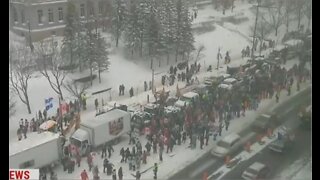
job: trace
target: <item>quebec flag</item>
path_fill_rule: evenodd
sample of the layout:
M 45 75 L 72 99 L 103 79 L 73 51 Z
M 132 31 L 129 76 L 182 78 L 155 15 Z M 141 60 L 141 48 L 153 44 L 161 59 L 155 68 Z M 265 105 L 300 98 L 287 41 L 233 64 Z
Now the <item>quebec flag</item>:
M 50 108 L 54 107 L 53 106 L 53 102 L 52 104 L 53 98 L 51 97 L 47 99 L 45 99 L 45 108 L 47 112 Z

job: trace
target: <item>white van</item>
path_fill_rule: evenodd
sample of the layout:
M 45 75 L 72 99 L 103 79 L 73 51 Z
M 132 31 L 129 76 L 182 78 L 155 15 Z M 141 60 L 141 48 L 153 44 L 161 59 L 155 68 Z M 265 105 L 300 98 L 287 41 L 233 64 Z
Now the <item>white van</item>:
M 187 106 L 190 105 L 192 102 L 192 98 L 195 102 L 196 101 L 199 99 L 199 94 L 195 92 L 188 92 L 184 94 L 177 100 L 179 101 L 176 101 L 174 105 L 181 108 L 182 106 L 183 108 L 185 104 Z

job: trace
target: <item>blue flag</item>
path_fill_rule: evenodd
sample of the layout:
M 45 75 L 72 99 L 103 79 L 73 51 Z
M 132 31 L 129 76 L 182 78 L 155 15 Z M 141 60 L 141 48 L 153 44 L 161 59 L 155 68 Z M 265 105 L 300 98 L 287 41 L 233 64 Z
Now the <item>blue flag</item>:
M 53 103 L 52 102 L 53 98 L 51 97 L 47 99 L 45 99 L 45 108 L 47 112 L 50 108 L 54 107 L 53 106 Z

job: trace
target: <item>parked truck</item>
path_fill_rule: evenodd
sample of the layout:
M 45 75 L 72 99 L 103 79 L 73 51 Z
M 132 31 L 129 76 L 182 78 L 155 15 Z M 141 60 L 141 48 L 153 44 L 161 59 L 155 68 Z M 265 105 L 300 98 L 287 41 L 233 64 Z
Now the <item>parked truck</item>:
M 129 132 L 130 130 L 130 121 L 131 117 L 130 113 L 119 109 L 114 109 L 112 110 L 94 117 L 92 120 L 85 121 L 80 123 L 80 128 L 75 131 L 69 139 L 71 144 L 78 148 L 81 155 L 85 155 L 89 153 L 93 149 L 98 147 L 106 143 L 113 143 L 118 141 L 120 136 Z
M 62 137 L 58 134 L 47 131 L 40 133 L 34 132 L 28 133 L 28 138 L 24 139 L 20 141 L 17 140 L 14 142 L 9 143 L 9 167 L 15 169 L 24 169 L 28 168 L 29 169 L 46 167 L 47 166 L 58 163 L 62 156 Z

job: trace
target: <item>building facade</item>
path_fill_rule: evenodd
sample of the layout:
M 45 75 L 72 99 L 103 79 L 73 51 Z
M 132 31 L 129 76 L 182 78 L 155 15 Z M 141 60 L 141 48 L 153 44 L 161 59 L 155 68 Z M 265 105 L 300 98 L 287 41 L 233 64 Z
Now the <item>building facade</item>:
M 98 19 L 100 26 L 102 22 L 103 27 L 110 25 L 109 19 L 111 8 L 110 0 L 10 0 L 9 7 L 10 16 L 9 17 L 9 28 L 15 33 L 28 39 L 31 38 L 31 41 L 38 41 L 44 38 L 49 37 L 53 35 L 57 35 L 62 36 L 64 32 L 66 17 L 67 12 L 68 2 L 72 2 L 74 4 L 75 10 L 82 20 L 86 21 L 89 17 Z

